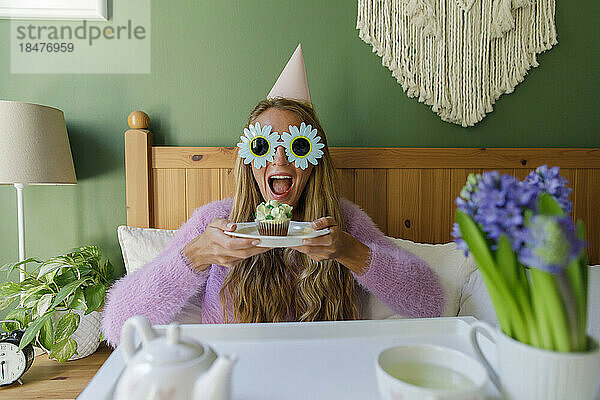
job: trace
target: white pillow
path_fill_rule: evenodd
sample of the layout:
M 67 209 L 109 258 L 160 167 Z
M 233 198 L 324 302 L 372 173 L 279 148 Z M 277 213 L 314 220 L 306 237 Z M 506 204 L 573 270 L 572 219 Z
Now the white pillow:
M 455 243 L 439 244 L 434 245 L 418 243 L 402 239 L 388 238 L 401 247 L 421 258 L 428 263 L 440 279 L 445 295 L 445 305 L 444 316 L 454 316 L 458 314 L 461 292 L 470 275 L 476 268 L 471 258 L 465 258 L 462 251 L 457 250 Z M 144 228 L 136 228 L 125 226 L 118 226 L 118 233 L 119 242 L 121 247 L 127 273 L 131 273 L 149 262 L 159 254 L 175 234 L 176 230 L 171 230 Z M 364 318 L 372 319 L 403 318 L 396 314 L 373 295 L 369 294 L 365 300 Z
M 457 249 L 455 243 L 435 244 L 418 243 L 409 240 L 389 237 L 399 246 L 426 261 L 439 278 L 445 295 L 445 304 L 443 316 L 457 316 L 460 305 L 460 300 L 463 287 L 468 280 L 470 275 L 477 269 L 476 265 L 471 257 L 465 258 L 463 251 Z M 370 296 L 368 302 L 368 309 L 374 312 L 370 319 L 399 318 L 391 310 L 384 305 L 374 296 Z
M 148 263 L 156 257 L 170 241 L 176 233 L 176 230 L 172 230 L 145 228 L 140 228 L 125 226 L 118 226 L 118 238 L 122 253 L 127 274 L 131 273 Z

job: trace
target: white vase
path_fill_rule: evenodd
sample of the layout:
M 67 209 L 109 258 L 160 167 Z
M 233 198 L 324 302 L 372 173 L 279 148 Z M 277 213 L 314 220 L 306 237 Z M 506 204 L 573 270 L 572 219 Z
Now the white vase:
M 81 317 L 78 328 L 70 337 L 77 343 L 77 353 L 72 356 L 69 360 L 74 360 L 86 357 L 94 353 L 99 348 L 101 333 L 101 313 L 97 311 L 94 311 L 89 314 L 85 315 L 83 310 L 72 310 Z M 57 311 L 51 318 L 54 326 L 56 327 L 56 322 L 68 311 Z
M 597 341 L 590 337 L 591 350 L 586 352 L 575 352 L 569 353 L 550 351 L 531 346 L 515 340 L 506 335 L 500 330 L 482 322 L 476 322 L 471 326 L 470 338 L 476 353 L 487 368 L 493 382 L 503 394 L 507 400 L 555 400 L 594 399 L 600 376 L 600 348 Z M 497 361 L 497 370 L 490 365 L 481 351 L 476 335 L 479 330 L 483 331 L 496 345 Z

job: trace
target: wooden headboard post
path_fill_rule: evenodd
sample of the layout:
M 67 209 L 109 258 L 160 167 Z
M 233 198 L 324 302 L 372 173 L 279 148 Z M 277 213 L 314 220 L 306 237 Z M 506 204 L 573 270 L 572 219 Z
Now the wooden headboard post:
M 586 225 L 589 257 L 592 264 L 600 263 L 600 208 L 598 198 L 600 194 L 600 148 L 386 148 L 330 147 L 329 151 L 339 176 L 340 195 L 359 205 L 386 235 L 427 243 L 443 243 L 453 240 L 450 234 L 454 220 L 455 201 L 469 173 L 480 173 L 487 170 L 496 170 L 522 179 L 539 165 L 558 166 L 572 189 L 573 218 L 584 220 Z M 205 147 L 153 146 L 148 114 L 136 110 L 128 118 L 130 129 L 125 134 L 125 151 L 127 222 L 128 226 L 176 229 L 191 216 L 195 208 L 214 200 L 233 196 L 234 180 L 232 170 L 237 155 L 236 147 Z
M 148 115 L 141 111 L 133 111 L 128 118 L 128 124 L 131 129 L 125 131 L 125 160 L 126 192 L 127 226 L 150 228 L 152 221 L 152 176 L 151 172 L 152 162 L 151 158 L 152 140 L 152 133 L 148 130 L 150 122 Z

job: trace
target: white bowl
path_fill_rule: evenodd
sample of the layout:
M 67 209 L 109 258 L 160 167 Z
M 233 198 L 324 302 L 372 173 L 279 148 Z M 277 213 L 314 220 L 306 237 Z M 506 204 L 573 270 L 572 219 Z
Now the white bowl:
M 479 362 L 459 351 L 441 346 L 429 345 L 407 345 L 388 348 L 380 353 L 376 361 L 376 373 L 379 392 L 383 400 L 483 400 L 485 396 L 485 389 L 488 378 L 487 371 Z M 431 379 L 428 383 L 443 382 L 443 385 L 417 385 L 415 379 L 420 369 L 417 365 L 426 365 L 422 368 L 428 370 L 427 374 L 421 374 Z M 402 369 L 403 373 L 395 370 L 394 374 L 402 377 L 405 381 L 391 375 L 389 371 L 406 362 Z M 446 371 L 451 370 L 452 374 L 443 375 L 444 379 L 440 379 L 442 375 L 433 374 L 433 370 Z M 407 366 L 416 366 L 411 369 Z

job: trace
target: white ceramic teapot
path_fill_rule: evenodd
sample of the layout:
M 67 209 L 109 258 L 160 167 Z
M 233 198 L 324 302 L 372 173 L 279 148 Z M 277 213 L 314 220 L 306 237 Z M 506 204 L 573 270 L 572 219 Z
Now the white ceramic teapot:
M 236 356 L 218 356 L 210 347 L 191 338 L 181 336 L 178 323 L 169 325 L 166 336 L 158 336 L 146 318 L 141 316 L 134 316 L 126 321 L 121 332 L 121 353 L 126 363 L 126 367 L 117 385 L 114 400 L 157 400 L 161 399 L 210 400 L 229 400 L 231 389 L 231 373 L 236 360 Z M 141 347 L 136 349 L 134 339 L 136 330 L 141 338 Z

